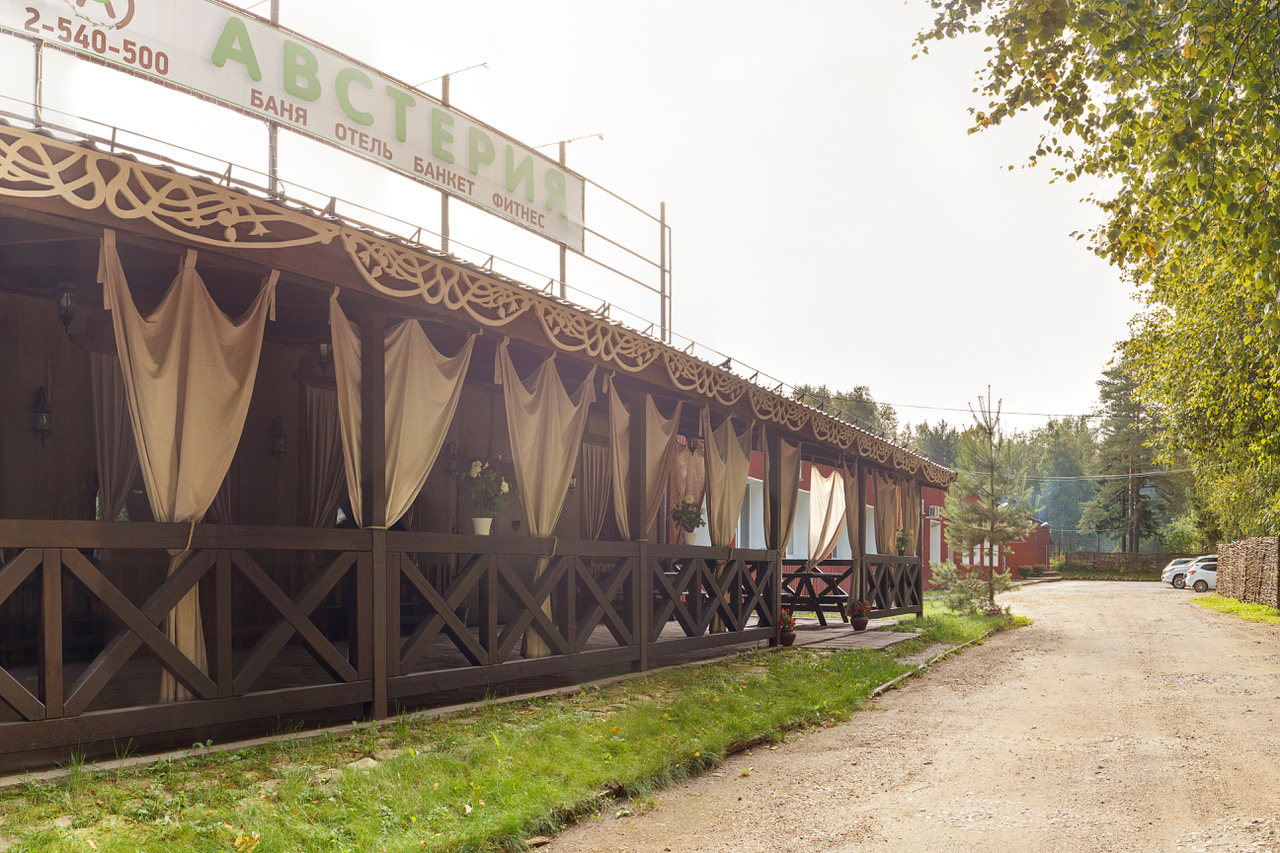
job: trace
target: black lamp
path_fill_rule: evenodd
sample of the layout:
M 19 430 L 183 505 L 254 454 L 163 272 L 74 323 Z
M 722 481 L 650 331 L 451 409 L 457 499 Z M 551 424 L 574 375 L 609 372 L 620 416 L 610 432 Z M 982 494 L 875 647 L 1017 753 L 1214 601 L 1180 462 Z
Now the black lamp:
M 46 387 L 41 386 L 35 391 L 33 403 L 33 431 L 40 439 L 43 447 L 46 440 L 51 435 L 51 411 L 48 404 Z
M 278 460 L 282 459 L 287 453 L 287 434 L 285 433 L 283 419 L 282 417 L 277 417 L 273 419 L 271 426 L 271 437 L 270 452 L 272 456 Z
M 459 473 L 459 462 L 457 450 L 457 444 L 454 442 L 450 442 L 445 447 L 446 472 L 450 475 L 456 477 Z
M 62 282 L 55 288 L 54 295 L 59 318 L 64 325 L 64 329 L 69 335 L 69 327 L 74 318 L 77 295 L 77 288 L 71 282 Z

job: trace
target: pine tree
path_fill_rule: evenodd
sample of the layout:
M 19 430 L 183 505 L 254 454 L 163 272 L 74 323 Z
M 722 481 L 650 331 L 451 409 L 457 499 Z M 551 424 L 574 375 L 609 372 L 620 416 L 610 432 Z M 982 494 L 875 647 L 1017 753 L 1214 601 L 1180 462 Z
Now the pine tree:
M 1122 542 L 1122 551 L 1139 554 L 1141 539 L 1153 537 L 1158 527 L 1156 499 L 1152 494 L 1159 478 L 1148 476 L 1156 467 L 1156 451 L 1153 447 L 1156 431 L 1154 420 L 1136 396 L 1138 384 L 1125 358 L 1106 369 L 1098 383 L 1104 419 L 1101 428 L 1103 437 L 1099 455 L 1099 472 L 1113 477 L 1099 482 L 1096 495 L 1085 507 L 1083 521 L 1098 533 L 1113 535 Z
M 957 478 L 948 495 L 946 506 L 948 538 L 965 554 L 980 548 L 986 554 L 995 554 L 1002 547 L 1023 538 L 1031 529 L 1034 510 L 1030 505 L 1030 492 L 1014 448 L 1000 429 L 1000 403 L 992 410 L 988 399 L 979 398 L 978 409 L 974 414 L 975 425 L 961 434 L 956 466 Z M 988 559 L 986 570 L 988 604 L 994 606 L 997 568 L 994 559 Z

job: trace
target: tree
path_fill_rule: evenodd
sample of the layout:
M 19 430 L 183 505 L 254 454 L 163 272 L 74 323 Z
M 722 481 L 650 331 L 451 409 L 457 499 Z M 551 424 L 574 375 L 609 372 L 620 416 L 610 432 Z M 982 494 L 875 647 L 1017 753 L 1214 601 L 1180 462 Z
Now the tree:
M 1228 535 L 1273 531 L 1280 522 L 1280 366 L 1277 362 L 1280 290 L 1280 126 L 1280 63 L 1280 0 L 1167 0 L 1157 4 L 1126 0 L 934 0 L 935 24 L 917 38 L 925 53 L 934 40 L 982 32 L 992 43 L 978 89 L 987 104 L 975 110 L 972 132 L 997 126 L 1017 113 L 1038 112 L 1048 125 L 1028 164 L 1049 163 L 1054 179 L 1099 178 L 1110 194 L 1092 199 L 1106 212 L 1106 222 L 1089 236 L 1093 248 L 1132 277 L 1148 307 L 1127 350 L 1143 401 L 1160 412 L 1163 446 L 1189 456 L 1206 509 L 1206 530 L 1219 524 Z
M 1052 419 L 1044 427 L 1032 432 L 1029 439 L 1029 476 L 1034 478 L 1032 485 L 1033 500 L 1041 507 L 1040 517 L 1051 524 L 1055 532 L 1060 534 L 1079 530 L 1084 507 L 1094 496 L 1092 481 L 1087 478 L 1096 472 L 1098 448 L 1096 431 L 1090 426 L 1089 417 L 1081 416 L 1076 418 Z
M 1153 308 L 1133 322 L 1134 335 L 1123 347 L 1139 381 L 1142 397 L 1160 412 L 1160 438 L 1163 446 L 1178 449 L 1195 469 L 1198 498 L 1203 500 L 1202 531 L 1206 537 L 1268 535 L 1280 527 L 1280 364 L 1274 339 L 1256 325 L 1268 298 L 1217 270 L 1211 259 L 1201 259 L 1196 266 L 1198 286 L 1184 288 L 1157 281 L 1147 301 Z
M 1030 531 L 1034 512 L 1023 470 L 1011 445 L 1000 429 L 1000 403 L 992 409 L 988 400 L 979 397 L 974 426 L 960 435 L 956 468 L 957 478 L 946 499 L 947 530 L 950 541 L 964 553 L 972 553 L 976 548 L 993 555 L 1002 547 L 1017 541 Z M 994 606 L 997 566 L 990 560 L 985 560 L 988 585 L 988 604 Z
M 958 452 L 959 432 L 955 427 L 950 425 L 943 419 L 939 419 L 937 426 L 932 426 L 926 421 L 916 425 L 912 439 L 913 446 L 922 455 L 934 462 L 948 468 L 954 468 Z
M 1123 552 L 1139 553 L 1141 538 L 1154 536 L 1158 525 L 1154 509 L 1155 498 L 1151 491 L 1158 479 L 1150 473 L 1156 469 L 1156 453 L 1152 446 L 1155 435 L 1153 419 L 1137 397 L 1137 379 L 1124 358 L 1106 369 L 1098 385 L 1104 418 L 1101 428 L 1103 438 L 1099 455 L 1099 473 L 1108 479 L 1098 479 L 1095 497 L 1085 507 L 1084 520 L 1093 530 L 1121 539 Z
M 1029 162 L 1049 159 L 1055 175 L 1070 181 L 1084 174 L 1112 180 L 1116 194 L 1098 201 L 1110 219 L 1094 236 L 1096 250 L 1145 282 L 1152 279 L 1169 263 L 1177 264 L 1176 248 L 1194 244 L 1245 282 L 1255 282 L 1275 300 L 1280 239 L 1279 186 L 1273 187 L 1280 137 L 1275 105 L 1280 99 L 1280 67 L 1272 60 L 1280 43 L 1280 0 L 1171 0 L 1151 4 L 1126 0 L 986 0 L 932 0 L 938 14 L 932 27 L 917 38 L 927 53 L 930 41 L 982 31 L 993 43 L 978 89 L 988 101 L 985 109 L 974 109 L 974 131 L 994 126 L 1019 113 L 1038 111 L 1049 125 Z
M 814 407 L 865 430 L 893 440 L 897 438 L 898 420 L 896 412 L 889 403 L 876 403 L 867 385 L 856 385 L 852 390 L 832 393 L 825 385 L 818 386 L 800 385 L 795 388 L 792 395 L 795 400 Z

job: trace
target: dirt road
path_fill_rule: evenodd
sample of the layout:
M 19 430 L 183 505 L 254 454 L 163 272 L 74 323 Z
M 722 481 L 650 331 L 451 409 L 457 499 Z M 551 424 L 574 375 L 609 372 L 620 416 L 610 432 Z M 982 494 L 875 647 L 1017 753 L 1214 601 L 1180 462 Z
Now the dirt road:
M 1007 594 L 1003 601 L 1036 624 L 1003 634 L 946 661 L 879 699 L 846 724 L 733 757 L 719 772 L 658 794 L 655 806 L 633 817 L 616 818 L 612 811 L 567 831 L 542 850 L 556 853 L 595 851 L 768 851 L 772 853 L 831 851 L 1144 851 L 1280 851 L 1280 626 L 1247 623 L 1191 605 L 1192 593 L 1153 583 L 1064 582 L 1032 586 Z

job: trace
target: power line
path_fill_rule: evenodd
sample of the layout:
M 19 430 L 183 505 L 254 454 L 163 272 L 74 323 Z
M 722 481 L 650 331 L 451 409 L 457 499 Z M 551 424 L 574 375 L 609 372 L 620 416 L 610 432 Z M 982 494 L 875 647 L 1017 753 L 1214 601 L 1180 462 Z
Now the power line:
M 1040 477 L 1028 476 L 1024 479 L 1029 481 L 1042 482 L 1087 481 L 1132 479 L 1158 477 L 1195 471 L 1194 467 L 1181 469 L 1167 469 L 1151 471 L 1117 474 L 1108 474 L 1073 476 L 1055 477 Z
M 1002 415 L 1014 415 L 1061 418 L 1075 418 L 1080 417 L 1092 419 L 1105 417 L 1099 413 L 1081 414 L 1034 412 L 1002 411 Z M 893 403 L 885 403 L 894 408 L 914 409 L 934 411 L 962 412 L 968 412 L 972 409 L 966 408 L 933 406 Z

